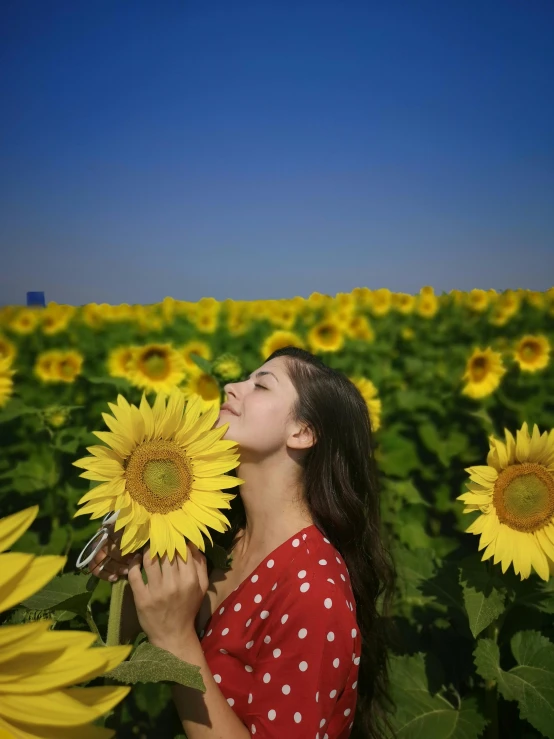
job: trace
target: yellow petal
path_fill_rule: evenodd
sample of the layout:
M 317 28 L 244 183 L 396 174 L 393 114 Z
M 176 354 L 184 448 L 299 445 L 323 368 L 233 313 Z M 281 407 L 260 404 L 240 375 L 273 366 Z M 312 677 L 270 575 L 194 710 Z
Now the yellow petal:
M 135 447 L 134 443 L 131 439 L 114 434 L 110 432 L 98 431 L 91 432 L 107 445 L 115 450 L 122 458 L 127 458 Z
M 150 520 L 150 550 L 151 556 L 158 554 L 161 558 L 167 550 L 170 534 L 163 514 L 153 513 Z
M 10 732 L 5 735 L 7 739 L 75 739 L 76 729 L 73 727 L 61 727 L 57 726 L 51 727 L 39 726 L 31 727 L 20 721 L 10 721 L 10 724 L 3 722 L 0 717 L 0 739 L 4 739 L 4 735 L 2 732 L 2 727 L 9 727 Z M 115 735 L 114 731 L 91 724 L 78 726 L 78 735 L 79 739 L 112 739 Z
M 0 663 L 12 658 L 12 656 L 19 653 L 35 640 L 37 636 L 44 632 L 48 631 L 53 622 L 49 620 L 42 620 L 20 625 L 5 625 L 0 628 Z
M 93 721 L 119 702 L 130 691 L 129 687 L 93 688 L 75 688 L 33 696 L 33 710 L 29 711 L 29 698 L 25 695 L 3 695 L 0 708 L 0 714 L 5 719 L 19 721 L 24 717 L 26 723 L 32 726 L 78 726 Z M 85 691 L 92 694 L 85 697 L 82 693 L 77 691 Z
M 145 434 L 145 439 L 148 441 L 154 438 L 155 427 L 154 418 L 153 414 L 152 409 L 147 400 L 144 391 L 143 393 L 139 408 L 144 420 Z
M 39 505 L 35 505 L 13 514 L 0 519 L 0 552 L 7 550 L 14 542 L 18 540 L 29 527 L 35 519 L 39 509 Z
M 185 536 L 197 546 L 201 551 L 205 551 L 205 544 L 201 534 L 193 519 L 182 510 L 178 510 L 169 512 L 168 517 L 169 521 L 181 537 Z
M 31 557 L 23 573 L 16 564 L 17 574 L 17 581 L 9 580 L 4 586 L 0 586 L 0 612 L 8 609 L 34 594 L 53 578 L 65 564 L 67 557 L 46 555 L 35 558 L 31 555 L 20 555 L 24 557 Z M 11 564 L 5 562 L 4 558 L 10 557 L 18 553 L 0 554 L 0 571 L 4 573 L 4 567 L 9 573 Z

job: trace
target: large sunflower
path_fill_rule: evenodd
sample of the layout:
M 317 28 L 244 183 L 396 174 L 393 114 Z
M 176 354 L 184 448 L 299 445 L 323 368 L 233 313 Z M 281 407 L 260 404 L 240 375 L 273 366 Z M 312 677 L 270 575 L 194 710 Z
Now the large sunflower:
M 128 377 L 132 384 L 149 392 L 157 392 L 170 393 L 185 378 L 185 366 L 183 357 L 168 343 L 155 343 L 136 348 L 134 353 L 127 365 Z
M 481 536 L 479 550 L 485 549 L 482 561 L 494 556 L 494 564 L 501 562 L 504 573 L 512 562 L 515 571 L 522 579 L 529 578 L 532 566 L 543 580 L 548 580 L 550 575 L 554 575 L 554 430 L 540 434 L 536 424 L 530 437 L 526 422 L 516 433 L 516 441 L 509 431 L 505 429 L 506 443 L 489 436 L 490 449 L 487 458 L 487 465 L 466 468 L 472 482 L 466 483 L 469 491 L 457 497 L 465 503 L 464 513 L 480 510 L 482 514 L 465 531 Z
M 506 372 L 502 362 L 501 353 L 493 351 L 490 347 L 484 350 L 475 349 L 466 366 L 466 370 L 462 378 L 468 382 L 462 390 L 462 394 L 466 395 L 473 398 L 480 398 L 490 394 L 498 387 L 503 376 Z
M 75 631 L 51 631 L 52 620 L 42 620 L 23 624 L 0 626 L 0 738 L 5 739 L 71 739 L 78 736 L 82 739 L 109 739 L 115 732 L 89 724 L 111 709 L 128 694 L 130 687 L 71 687 L 72 685 L 93 679 L 114 668 L 128 656 L 132 646 L 102 647 L 92 648 L 97 636 L 91 633 Z M 38 591 L 57 574 L 67 559 L 63 556 L 40 556 L 18 553 L 2 553 L 0 557 L 0 612 L 7 610 Z M 5 552 L 29 527 L 37 515 L 38 506 L 34 506 L 0 520 L 0 552 Z
M 526 335 L 520 340 L 515 348 L 514 357 L 521 370 L 532 373 L 544 368 L 549 364 L 550 346 L 548 338 L 543 335 Z
M 13 382 L 12 378 L 15 371 L 11 369 L 11 361 L 6 358 L 4 359 L 0 357 L 0 408 L 4 406 L 7 403 L 13 392 Z
M 17 350 L 15 344 L 9 340 L 6 336 L 0 334 L 0 359 L 7 359 L 13 361 L 17 354 Z
M 230 501 L 236 495 L 221 492 L 244 482 L 240 478 L 224 475 L 239 465 L 235 441 L 222 440 L 229 423 L 213 429 L 218 416 L 218 407 L 214 406 L 201 416 L 202 401 L 199 396 L 192 396 L 184 412 L 184 395 L 177 390 L 170 394 L 166 408 L 166 395 L 159 393 L 152 408 L 143 395 L 139 408 L 130 404 L 122 395 L 118 395 L 117 404 L 108 404 L 114 415 L 102 414 L 111 432 L 93 432 L 109 446 L 98 445 L 86 448 L 93 456 L 80 459 L 72 464 L 86 470 L 81 477 L 102 483 L 85 494 L 78 503 L 84 505 L 75 515 L 91 514 L 91 518 L 98 518 L 116 510 L 121 511 L 114 526 L 116 530 L 124 529 L 121 544 L 122 552 L 126 554 L 137 550 L 150 540 L 151 554 L 165 555 L 172 561 L 176 549 L 186 562 L 187 550 L 184 535 L 204 552 L 203 531 L 213 544 L 207 525 L 223 533 L 230 524 L 219 508 L 230 508 Z

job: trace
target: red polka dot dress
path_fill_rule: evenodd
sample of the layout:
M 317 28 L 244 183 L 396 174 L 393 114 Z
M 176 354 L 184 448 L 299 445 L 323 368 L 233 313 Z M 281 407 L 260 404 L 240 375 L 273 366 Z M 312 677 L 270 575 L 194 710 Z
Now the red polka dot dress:
M 215 680 L 234 711 L 251 732 L 262 739 L 346 739 L 350 736 L 356 705 L 361 643 L 349 574 L 341 555 L 313 523 L 280 545 L 224 600 L 199 634 L 205 657 Z

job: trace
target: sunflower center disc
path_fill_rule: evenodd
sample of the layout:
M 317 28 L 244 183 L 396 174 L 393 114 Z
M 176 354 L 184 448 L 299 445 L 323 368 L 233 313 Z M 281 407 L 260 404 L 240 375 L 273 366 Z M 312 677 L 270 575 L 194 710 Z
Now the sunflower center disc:
M 159 497 L 168 497 L 178 492 L 180 483 L 180 477 L 178 468 L 172 460 L 152 460 L 145 464 L 143 475 L 144 482 L 153 494 Z
M 164 378 L 168 373 L 168 363 L 166 354 L 155 350 L 151 350 L 146 352 L 142 360 L 142 364 L 144 369 L 145 374 L 152 378 Z
M 472 366 L 474 381 L 479 381 L 483 378 L 486 373 L 487 367 L 487 361 L 485 357 L 477 357 L 473 362 L 473 366 Z
M 513 529 L 524 532 L 531 532 L 541 528 L 554 517 L 554 483 L 551 476 L 543 466 L 531 463 L 511 465 L 499 477 L 495 485 L 494 502 L 499 520 Z
M 189 497 L 193 479 L 192 471 L 186 454 L 175 442 L 164 440 L 154 440 L 143 443 L 134 450 L 128 460 L 126 468 L 127 489 L 130 495 L 150 513 L 166 513 L 181 508 L 183 504 Z

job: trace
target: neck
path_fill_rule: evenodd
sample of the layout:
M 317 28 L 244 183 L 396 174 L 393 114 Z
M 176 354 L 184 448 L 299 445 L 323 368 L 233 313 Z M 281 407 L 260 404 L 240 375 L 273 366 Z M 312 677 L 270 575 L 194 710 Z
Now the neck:
M 242 562 L 262 559 L 297 532 L 313 523 L 312 516 L 304 501 L 303 488 L 298 478 L 298 470 L 291 470 L 290 460 L 280 462 L 274 459 L 269 458 L 265 460 L 253 462 L 243 461 L 237 469 L 237 476 L 245 481 L 238 489 L 245 508 L 246 524 L 243 533 L 234 550 L 234 556 Z

